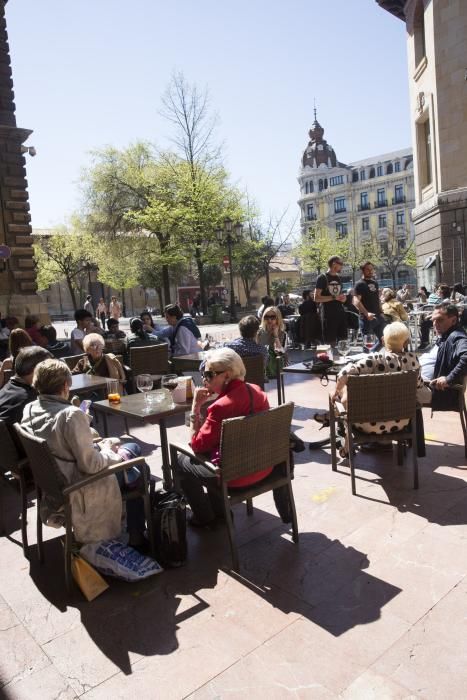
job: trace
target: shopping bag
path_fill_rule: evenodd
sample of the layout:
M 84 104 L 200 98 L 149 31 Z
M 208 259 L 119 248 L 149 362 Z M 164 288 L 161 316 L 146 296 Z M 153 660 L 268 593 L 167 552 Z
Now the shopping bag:
M 107 583 L 99 573 L 86 561 L 78 555 L 72 554 L 71 568 L 73 577 L 85 597 L 88 601 L 92 601 L 109 587 Z
M 154 539 L 157 559 L 166 567 L 181 567 L 185 562 L 187 554 L 186 527 L 186 502 L 183 496 L 175 491 L 166 491 L 160 490 L 152 494 L 151 504 Z

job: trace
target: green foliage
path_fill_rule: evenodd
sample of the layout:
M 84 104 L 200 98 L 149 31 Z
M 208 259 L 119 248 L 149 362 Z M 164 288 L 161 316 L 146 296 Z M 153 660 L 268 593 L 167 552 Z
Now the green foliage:
M 327 268 L 329 258 L 336 254 L 344 257 L 347 248 L 346 240 L 335 240 L 329 233 L 327 229 L 320 224 L 320 222 L 316 222 L 312 226 L 307 234 L 303 238 L 296 251 L 303 267 L 306 271 L 319 273 Z
M 284 279 L 276 279 L 271 282 L 271 293 L 273 297 L 279 296 L 281 294 L 285 294 L 291 291 L 292 287 L 290 280 Z

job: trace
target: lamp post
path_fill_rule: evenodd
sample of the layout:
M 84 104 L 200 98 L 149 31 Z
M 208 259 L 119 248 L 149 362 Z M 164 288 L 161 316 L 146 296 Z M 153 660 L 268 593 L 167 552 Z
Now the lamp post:
M 224 227 L 216 230 L 216 235 L 220 244 L 226 244 L 228 251 L 230 278 L 230 321 L 235 324 L 237 320 L 235 306 L 234 283 L 233 273 L 232 256 L 232 249 L 233 245 L 241 240 L 243 227 L 241 223 L 237 223 L 233 226 L 233 221 L 229 218 L 224 219 Z

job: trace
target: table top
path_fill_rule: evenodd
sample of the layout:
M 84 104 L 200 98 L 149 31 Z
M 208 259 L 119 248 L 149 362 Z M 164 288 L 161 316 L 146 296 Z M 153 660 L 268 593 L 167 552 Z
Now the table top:
M 281 370 L 284 373 L 293 373 L 314 375 L 319 376 L 320 373 L 315 371 L 313 373 L 312 369 L 303 362 L 300 362 L 283 367 Z M 323 374 L 336 374 L 340 369 L 340 365 L 333 365 L 335 364 L 329 366 L 326 370 L 323 370 Z
M 121 402 L 118 404 L 109 403 L 107 399 L 92 403 L 95 410 L 110 414 L 127 416 L 141 420 L 144 422 L 156 423 L 160 420 L 170 416 L 186 412 L 191 406 L 191 401 L 186 403 L 178 404 L 173 404 L 171 408 L 167 408 L 160 405 L 152 407 L 147 412 L 144 396 L 140 393 L 121 397 Z
M 170 359 L 177 361 L 179 360 L 194 361 L 198 361 L 200 362 L 204 360 L 206 353 L 205 351 L 199 351 L 201 352 L 184 355 L 174 356 Z
M 72 375 L 72 385 L 69 393 L 77 393 L 90 390 L 104 388 L 107 386 L 107 378 L 88 374 L 83 373 Z

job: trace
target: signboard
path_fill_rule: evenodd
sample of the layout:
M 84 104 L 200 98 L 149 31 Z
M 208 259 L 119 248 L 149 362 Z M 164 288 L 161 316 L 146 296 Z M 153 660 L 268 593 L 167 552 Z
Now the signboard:
M 5 260 L 11 257 L 11 250 L 9 246 L 5 245 L 0 245 L 0 259 Z
M 227 271 L 228 271 L 229 267 L 229 258 L 228 256 L 224 256 L 223 258 L 223 262 L 224 270 Z

